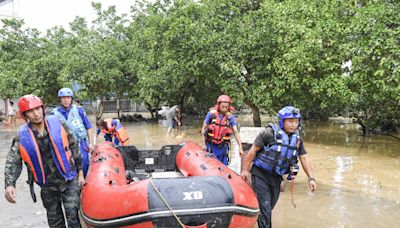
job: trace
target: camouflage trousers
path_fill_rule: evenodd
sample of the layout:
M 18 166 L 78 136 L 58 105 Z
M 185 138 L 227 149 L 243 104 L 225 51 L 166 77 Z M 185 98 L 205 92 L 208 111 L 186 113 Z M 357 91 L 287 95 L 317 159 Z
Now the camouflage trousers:
M 62 228 L 66 227 L 65 222 L 62 206 L 64 207 L 65 215 L 67 222 L 69 228 L 80 227 L 79 214 L 78 216 L 79 202 L 79 195 L 80 191 L 77 179 L 76 177 L 73 181 L 65 182 L 58 184 L 59 185 L 43 186 L 41 189 L 41 198 L 44 206 L 47 212 L 47 218 L 49 227 L 54 228 Z

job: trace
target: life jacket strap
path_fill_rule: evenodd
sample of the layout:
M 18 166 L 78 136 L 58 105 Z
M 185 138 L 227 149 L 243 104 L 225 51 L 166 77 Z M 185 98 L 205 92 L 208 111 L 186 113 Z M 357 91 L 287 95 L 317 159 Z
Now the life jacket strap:
M 29 170 L 28 168 L 28 177 L 27 184 L 29 185 L 31 197 L 34 203 L 38 202 L 37 201 L 35 192 L 34 187 L 34 179 L 33 175 Z

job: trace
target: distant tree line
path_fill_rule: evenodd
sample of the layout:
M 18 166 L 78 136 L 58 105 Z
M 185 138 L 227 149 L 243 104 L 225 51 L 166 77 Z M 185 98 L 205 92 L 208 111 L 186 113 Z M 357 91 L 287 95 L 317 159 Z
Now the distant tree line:
M 326 118 L 333 115 L 343 115 L 355 117 L 367 134 L 371 131 L 392 131 L 400 125 L 400 5 L 398 1 L 382 0 L 351 0 L 347 1 L 293 0 L 159 0 L 151 3 L 144 1 L 132 6 L 131 16 L 117 14 L 114 6 L 103 10 L 101 3 L 91 3 L 98 16 L 89 27 L 85 18 L 77 17 L 70 24 L 69 28 L 55 27 L 42 34 L 36 28 L 25 28 L 23 20 L 3 19 L 4 26 L 0 30 L 0 97 L 5 98 L 17 97 L 26 93 L 34 93 L 44 98 L 46 102 L 54 103 L 57 99 L 57 90 L 63 86 L 80 85 L 79 97 L 85 99 L 102 99 L 111 95 L 117 98 L 126 98 L 145 103 L 149 110 L 155 110 L 165 104 L 181 104 L 186 110 L 194 112 L 205 112 L 215 101 L 218 95 L 225 93 L 233 97 L 235 105 L 251 108 L 255 127 L 261 125 L 260 108 L 272 113 L 281 107 L 290 104 L 301 108 L 306 117 Z

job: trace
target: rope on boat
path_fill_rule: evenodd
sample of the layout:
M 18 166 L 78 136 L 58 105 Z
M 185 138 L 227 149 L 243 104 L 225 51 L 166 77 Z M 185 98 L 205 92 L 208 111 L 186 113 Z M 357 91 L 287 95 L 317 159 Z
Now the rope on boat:
M 150 177 L 149 180 L 152 186 L 161 199 L 171 212 L 172 214 L 175 218 L 182 228 L 185 228 L 185 225 L 184 225 L 176 214 L 165 199 L 158 190 L 154 184 L 152 180 L 152 177 Z

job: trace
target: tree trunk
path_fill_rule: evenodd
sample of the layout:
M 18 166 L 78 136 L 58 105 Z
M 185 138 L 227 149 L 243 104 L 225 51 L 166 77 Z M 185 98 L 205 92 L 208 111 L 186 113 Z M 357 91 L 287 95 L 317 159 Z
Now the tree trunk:
M 94 114 L 96 118 L 96 122 L 102 117 L 104 109 L 103 102 L 103 96 L 100 96 L 100 101 L 99 105 L 95 108 L 94 106 L 93 108 L 93 104 L 92 100 L 90 100 L 90 104 L 92 108 Z
M 121 119 L 120 114 L 120 100 L 121 99 L 117 98 L 117 106 L 116 104 L 117 108 L 117 113 L 118 119 Z
M 155 114 L 155 118 L 157 121 L 157 123 L 159 119 L 158 110 L 159 106 L 161 102 L 161 99 L 158 99 L 156 105 Z
M 248 99 L 246 99 L 245 98 L 244 103 L 251 108 L 253 117 L 253 123 L 254 127 L 261 127 L 261 121 L 259 108 L 252 102 Z
M 363 136 L 367 136 L 368 132 L 368 131 L 367 127 L 366 127 L 361 119 L 361 118 L 358 117 L 356 120 L 356 123 L 360 125 L 361 127 L 362 132 L 363 130 Z
M 261 121 L 259 108 L 255 106 L 252 106 L 251 109 L 252 109 L 253 119 L 253 123 L 255 127 L 261 127 Z
M 150 113 L 151 115 L 151 119 L 155 120 L 153 119 L 155 119 L 154 114 L 152 110 L 152 107 L 149 103 L 145 102 L 145 104 L 147 108 L 147 109 Z
M 7 99 L 4 99 L 5 105 L 5 114 L 8 122 L 9 114 L 8 112 L 10 99 L 9 98 L 5 98 Z

